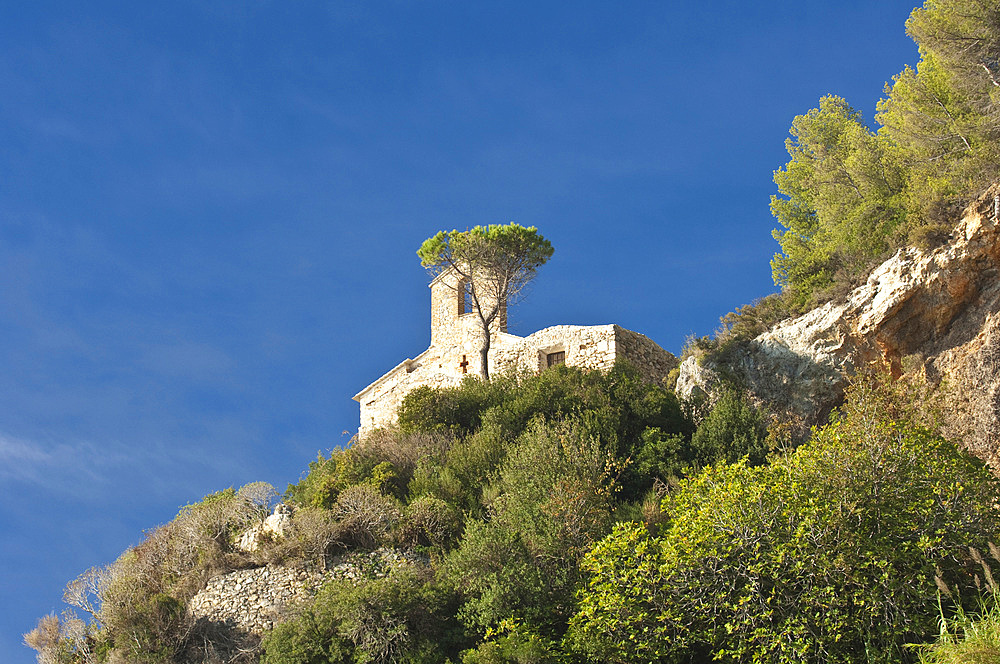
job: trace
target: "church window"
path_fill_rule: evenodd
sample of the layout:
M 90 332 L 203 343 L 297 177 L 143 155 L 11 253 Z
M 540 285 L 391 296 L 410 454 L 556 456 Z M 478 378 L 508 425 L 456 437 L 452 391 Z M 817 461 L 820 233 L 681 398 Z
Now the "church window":
M 475 312 L 475 306 L 472 291 L 472 284 L 470 280 L 465 279 L 460 282 L 458 292 L 458 301 L 459 315 Z

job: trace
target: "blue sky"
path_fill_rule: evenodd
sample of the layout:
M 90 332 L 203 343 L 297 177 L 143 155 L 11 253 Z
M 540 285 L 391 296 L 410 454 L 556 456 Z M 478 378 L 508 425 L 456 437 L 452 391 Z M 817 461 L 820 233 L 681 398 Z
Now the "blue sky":
M 61 610 L 62 585 L 92 565 L 107 563 L 182 506 L 218 489 L 264 479 L 283 489 L 322 451 L 347 442 L 359 419 L 352 395 L 401 360 L 421 352 L 429 342 L 429 281 L 413 252 L 437 230 L 511 221 L 538 227 L 557 249 L 524 302 L 511 312 L 511 331 L 524 334 L 549 325 L 620 323 L 679 353 L 687 334 L 709 334 L 726 311 L 773 291 L 768 261 L 776 249 L 767 205 L 791 120 L 829 93 L 840 94 L 870 118 L 885 82 L 918 55 L 902 28 L 913 2 L 508 2 L 200 2 L 155 3 L 55 2 L 7 3 L 0 9 L 0 646 L 0 662 L 34 662 L 20 638 L 44 613 Z

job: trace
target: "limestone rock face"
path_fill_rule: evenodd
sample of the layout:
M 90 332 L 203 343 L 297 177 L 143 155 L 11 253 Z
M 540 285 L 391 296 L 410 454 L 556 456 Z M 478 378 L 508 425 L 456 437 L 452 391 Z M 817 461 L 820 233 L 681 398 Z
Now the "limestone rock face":
M 783 322 L 729 354 L 723 367 L 689 358 L 682 364 L 676 388 L 681 396 L 712 392 L 724 372 L 745 386 L 759 399 L 786 409 L 810 424 L 822 422 L 842 398 L 847 379 L 856 369 L 874 360 L 886 360 L 896 374 L 917 364 L 934 382 L 946 381 L 955 406 L 949 409 L 954 430 L 961 430 L 970 449 L 989 462 L 996 462 L 1000 414 L 1000 223 L 997 217 L 999 186 L 995 186 L 966 211 L 947 244 L 933 251 L 904 248 L 872 272 L 865 284 L 852 291 L 844 301 L 829 303 L 794 319 Z
M 253 552 L 258 549 L 262 538 L 282 539 L 288 535 L 291 529 L 293 509 L 291 505 L 280 503 L 275 507 L 274 512 L 259 523 L 246 530 L 240 536 L 236 546 L 241 550 L 247 552 Z
M 292 506 L 284 503 L 280 503 L 274 508 L 274 513 L 268 516 L 264 521 L 262 530 L 265 535 L 270 535 L 276 538 L 283 538 L 287 536 L 291 528 L 291 519 L 293 511 Z

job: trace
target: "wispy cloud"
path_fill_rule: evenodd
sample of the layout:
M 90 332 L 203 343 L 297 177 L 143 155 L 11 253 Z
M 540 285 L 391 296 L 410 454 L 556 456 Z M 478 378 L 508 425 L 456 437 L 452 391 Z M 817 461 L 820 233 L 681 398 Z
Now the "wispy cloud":
M 50 461 L 51 455 L 36 444 L 0 434 L 0 465 L 0 473 L 20 464 L 38 464 Z
M 241 460 L 198 446 L 187 445 L 183 447 L 161 443 L 113 442 L 98 444 L 88 441 L 71 441 L 53 442 L 20 438 L 0 432 L 0 485 L 28 485 L 62 497 L 93 500 L 96 495 L 118 493 L 128 486 L 143 486 L 143 491 L 151 494 L 176 492 L 186 482 L 196 483 L 197 476 L 204 475 L 226 477 L 246 475 Z
M 118 450 L 102 448 L 87 442 L 66 442 L 48 443 L 23 439 L 0 433 L 0 480 L 38 485 L 47 489 L 67 493 L 74 493 L 84 484 L 90 485 L 101 482 L 105 472 L 126 462 L 125 458 Z

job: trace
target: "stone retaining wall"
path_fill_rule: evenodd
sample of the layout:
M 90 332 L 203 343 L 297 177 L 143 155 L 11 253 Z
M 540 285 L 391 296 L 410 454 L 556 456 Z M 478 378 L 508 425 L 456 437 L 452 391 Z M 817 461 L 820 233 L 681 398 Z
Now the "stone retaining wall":
M 380 549 L 372 552 L 351 554 L 326 569 L 273 565 L 236 571 L 214 577 L 189 603 L 188 610 L 195 619 L 203 618 L 260 636 L 273 628 L 288 607 L 313 597 L 326 582 L 336 579 L 360 580 L 385 577 L 393 567 L 406 564 L 427 564 L 423 560 L 412 554 L 388 549 Z
M 224 623 L 250 633 L 261 635 L 272 629 L 282 609 L 291 604 L 312 597 L 327 578 L 327 573 L 272 565 L 263 567 L 236 571 L 213 578 L 190 602 L 189 611 L 194 618 L 205 618 L 213 622 Z

